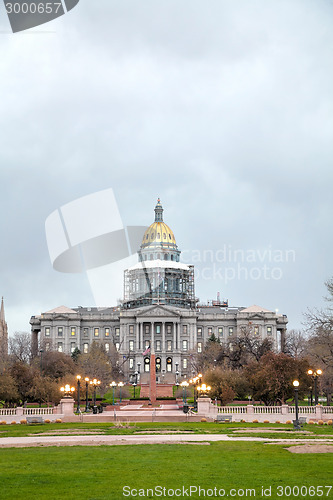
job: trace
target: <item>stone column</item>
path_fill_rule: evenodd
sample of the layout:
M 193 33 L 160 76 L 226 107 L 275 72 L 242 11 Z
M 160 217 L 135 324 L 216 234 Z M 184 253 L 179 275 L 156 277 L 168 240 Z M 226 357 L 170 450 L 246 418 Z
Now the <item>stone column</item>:
M 62 398 L 59 405 L 61 410 L 61 414 L 62 414 L 65 416 L 70 416 L 74 415 L 74 406 L 75 402 L 73 398 Z
M 211 399 L 207 397 L 208 398 L 198 398 L 197 400 L 197 404 L 198 412 L 197 410 L 198 415 L 207 416 L 209 416 L 211 408 Z
M 139 325 L 136 321 L 135 329 L 136 343 L 135 351 L 140 351 L 140 344 L 139 329 Z
M 315 416 L 316 414 L 316 419 L 321 420 L 322 420 L 323 414 L 323 409 L 322 405 L 318 404 L 319 405 L 316 405 L 315 409 L 316 411 Z
M 143 323 L 141 322 L 139 322 L 139 336 L 140 348 L 142 352 L 144 351 L 143 340 Z
M 177 345 L 176 340 L 176 324 L 177 323 L 173 322 L 173 352 L 176 352 Z
M 162 325 L 162 351 L 164 354 L 165 350 L 165 322 L 163 322 Z
M 177 349 L 179 352 L 181 348 L 180 343 L 180 324 L 178 323 L 176 323 L 177 340 Z
M 154 352 L 155 354 L 155 337 L 154 326 L 154 322 L 151 322 L 151 336 L 150 334 L 151 339 L 151 343 L 150 348 L 151 348 L 151 352 Z

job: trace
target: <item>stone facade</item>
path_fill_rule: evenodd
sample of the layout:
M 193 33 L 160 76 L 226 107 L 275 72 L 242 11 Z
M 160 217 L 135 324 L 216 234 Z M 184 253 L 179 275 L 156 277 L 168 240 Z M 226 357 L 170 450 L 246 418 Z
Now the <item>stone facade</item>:
M 33 316 L 30 320 L 35 351 L 41 345 L 45 350 L 54 349 L 70 354 L 76 348 L 85 353 L 89 351 L 89 347 L 94 340 L 103 345 L 107 353 L 114 349 L 118 350 L 125 381 L 139 371 L 139 383 L 148 383 L 150 378 L 150 355 L 155 354 L 157 383 L 168 384 L 192 377 L 195 371 L 195 355 L 203 350 L 205 343 L 213 333 L 222 343 L 230 343 L 243 329 L 250 330 L 252 334 L 263 340 L 267 337 L 273 341 L 275 349 L 279 350 L 282 344 L 288 320 L 286 316 L 255 306 L 247 307 L 229 307 L 227 302 L 214 301 L 211 306 L 199 305 L 194 293 L 194 279 L 193 266 L 187 266 L 179 261 L 180 255 L 172 230 L 163 222 L 163 209 L 159 200 L 155 208 L 155 220 L 144 234 L 139 253 L 138 265 L 126 270 L 124 276 L 125 286 L 124 301 L 120 306 L 107 308 L 70 308 L 62 306 L 37 316 Z

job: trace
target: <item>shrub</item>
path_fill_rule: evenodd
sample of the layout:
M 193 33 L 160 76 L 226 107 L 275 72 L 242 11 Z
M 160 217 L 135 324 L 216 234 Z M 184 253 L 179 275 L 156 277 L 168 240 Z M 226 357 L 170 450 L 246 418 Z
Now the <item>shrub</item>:
M 27 420 L 26 419 L 22 419 L 21 421 L 20 419 L 20 424 L 23 424 L 21 425 L 26 424 L 27 424 Z
M 12 425 L 16 425 L 16 421 L 12 421 L 11 424 Z
M 44 422 L 45 423 L 49 424 L 50 423 L 52 422 L 48 419 L 45 419 Z
M 278 420 L 274 422 L 277 424 L 279 424 L 282 423 Z
M 62 420 L 60 419 L 56 419 L 55 422 L 58 423 L 62 423 Z
M 0 425 L 5 425 L 8 423 L 6 421 L 2 421 L 1 420 Z
M 332 419 L 328 420 L 327 423 L 328 425 L 332 425 L 332 421 L 333 423 Z
M 310 419 L 308 423 L 312 425 L 314 424 L 314 421 L 311 420 Z
M 287 420 L 286 423 L 287 424 L 292 424 L 292 421 L 291 420 Z
M 207 422 L 207 419 L 205 418 L 201 418 L 201 422 Z
M 254 423 L 258 423 L 258 421 L 259 420 L 255 419 L 251 422 Z
M 323 425 L 324 424 L 323 420 L 319 420 L 318 423 L 318 425 Z
M 264 423 L 270 423 L 269 420 L 264 420 Z

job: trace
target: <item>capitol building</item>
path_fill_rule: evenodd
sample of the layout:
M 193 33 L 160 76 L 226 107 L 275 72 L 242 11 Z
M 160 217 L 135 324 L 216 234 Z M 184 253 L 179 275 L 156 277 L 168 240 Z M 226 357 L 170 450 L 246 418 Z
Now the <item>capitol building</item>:
M 154 210 L 155 220 L 144 233 L 138 255 L 138 263 L 124 271 L 124 296 L 120 305 L 107 307 L 85 307 L 71 308 L 62 306 L 32 317 L 30 321 L 33 340 L 33 344 L 47 350 L 53 349 L 70 354 L 77 348 L 83 353 L 88 353 L 92 342 L 99 342 L 108 353 L 113 349 L 118 351 L 125 379 L 130 379 L 136 371 L 140 373 L 142 383 L 147 382 L 150 375 L 150 354 L 155 353 L 156 379 L 158 383 L 173 384 L 177 373 L 179 379 L 191 378 L 195 370 L 194 363 L 196 354 L 202 352 L 209 337 L 213 334 L 223 343 L 229 343 L 245 329 L 262 339 L 269 338 L 277 351 L 283 343 L 288 320 L 286 316 L 255 305 L 248 307 L 229 307 L 228 302 L 214 301 L 206 305 L 199 304 L 195 294 L 194 266 L 181 263 L 181 252 L 177 245 L 174 233 L 164 221 L 162 204 L 159 199 Z

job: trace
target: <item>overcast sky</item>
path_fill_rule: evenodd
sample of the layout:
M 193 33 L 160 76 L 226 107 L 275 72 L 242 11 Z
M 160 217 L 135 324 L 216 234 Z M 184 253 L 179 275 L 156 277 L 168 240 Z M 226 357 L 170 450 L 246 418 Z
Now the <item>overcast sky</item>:
M 161 197 L 166 222 L 170 225 L 187 264 L 192 260 L 197 269 L 196 294 L 202 302 L 216 298 L 217 291 L 233 306 L 257 305 L 288 315 L 290 328 L 299 328 L 306 307 L 324 306 L 325 280 L 332 276 L 332 256 L 333 40 L 333 4 L 331 0 L 181 0 L 98 0 L 82 0 L 71 12 L 53 22 L 25 32 L 12 35 L 2 2 L 0 6 L 0 145 L 1 199 L 0 295 L 4 295 L 8 332 L 29 331 L 29 317 L 63 304 L 70 307 L 94 305 L 94 293 L 85 274 L 65 274 L 53 270 L 45 237 L 45 220 L 56 209 L 81 197 L 112 187 L 124 225 L 150 225 L 157 197 Z

